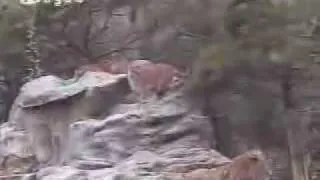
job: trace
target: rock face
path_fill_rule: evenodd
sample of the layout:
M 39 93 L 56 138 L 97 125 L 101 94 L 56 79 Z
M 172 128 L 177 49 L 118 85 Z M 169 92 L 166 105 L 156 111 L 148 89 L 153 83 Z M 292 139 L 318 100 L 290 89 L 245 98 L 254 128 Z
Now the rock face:
M 108 116 L 102 120 L 94 119 L 90 119 L 76 122 L 71 125 L 71 144 L 72 150 L 70 160 L 63 166 L 54 166 L 40 169 L 34 173 L 30 171 L 31 167 L 35 164 L 34 155 L 30 145 L 25 138 L 27 133 L 22 129 L 18 129 L 15 124 L 9 122 L 1 126 L 0 150 L 2 163 L 0 179 L 5 177 L 13 179 L 30 179 L 34 178 L 42 180 L 49 180 L 53 179 L 66 180 L 89 180 L 146 179 L 164 179 L 182 180 L 187 178 L 196 180 L 200 177 L 193 178 L 188 174 L 198 169 L 211 170 L 221 166 L 226 167 L 232 167 L 231 160 L 225 157 L 213 149 L 215 145 L 215 140 L 213 130 L 208 119 L 199 112 L 193 108 L 192 110 L 179 91 L 167 95 L 160 100 L 151 99 L 143 103 L 119 103 L 111 109 Z M 232 173 L 238 173 L 234 169 Z
M 268 174 L 268 171 L 266 171 L 266 157 L 259 151 L 253 150 L 240 155 L 234 158 L 232 162 L 227 165 L 213 169 L 199 169 L 185 174 L 184 177 L 185 180 L 248 180 L 246 179 L 255 180 L 261 180 L 266 178 Z

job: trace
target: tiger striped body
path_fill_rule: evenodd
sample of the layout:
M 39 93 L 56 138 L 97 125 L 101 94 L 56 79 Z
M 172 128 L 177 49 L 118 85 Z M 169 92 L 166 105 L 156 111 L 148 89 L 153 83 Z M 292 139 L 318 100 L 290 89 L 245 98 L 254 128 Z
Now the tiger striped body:
M 170 90 L 180 87 L 183 83 L 182 79 L 183 75 L 179 70 L 172 66 L 168 64 L 158 63 L 157 64 L 146 60 L 136 60 L 132 61 L 128 67 L 128 76 L 129 84 L 132 90 L 143 98 L 148 97 L 154 95 L 160 95 Z

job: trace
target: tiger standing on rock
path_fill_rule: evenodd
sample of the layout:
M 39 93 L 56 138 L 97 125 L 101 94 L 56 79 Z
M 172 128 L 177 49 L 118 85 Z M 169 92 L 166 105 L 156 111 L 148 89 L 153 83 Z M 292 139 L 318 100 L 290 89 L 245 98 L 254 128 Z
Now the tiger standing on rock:
M 128 67 L 128 80 L 132 91 L 139 94 L 140 98 L 145 98 L 149 97 L 153 95 L 157 95 L 159 97 L 163 96 L 167 92 L 178 88 L 182 86 L 184 78 L 186 75 L 181 72 L 176 68 L 171 65 L 162 63 L 154 63 L 150 61 L 146 60 L 135 60 L 130 63 Z
M 113 74 L 128 74 L 128 82 L 130 87 L 133 92 L 139 96 L 140 100 L 154 96 L 161 97 L 167 92 L 171 90 L 175 90 L 183 86 L 186 75 L 180 71 L 172 65 L 163 63 L 154 63 L 148 60 L 137 60 L 129 61 L 126 59 L 122 58 L 117 60 L 108 60 L 102 61 L 96 64 L 90 64 L 82 66 L 75 71 L 76 77 L 80 77 L 84 73 L 88 71 L 101 72 L 105 72 Z

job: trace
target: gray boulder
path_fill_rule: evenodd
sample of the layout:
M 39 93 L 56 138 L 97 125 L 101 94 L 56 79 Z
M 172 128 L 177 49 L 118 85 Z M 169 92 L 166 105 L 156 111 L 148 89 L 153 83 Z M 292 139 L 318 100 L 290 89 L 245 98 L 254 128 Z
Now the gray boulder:
M 56 179 L 67 180 L 80 180 L 84 179 L 101 180 L 134 179 L 183 179 L 181 174 L 201 168 L 215 168 L 230 163 L 230 160 L 213 149 L 215 145 L 215 139 L 212 127 L 208 119 L 198 111 L 190 108 L 189 104 L 185 101 L 180 92 L 171 93 L 161 99 L 151 99 L 143 103 L 124 103 L 114 102 L 115 106 L 110 109 L 110 114 L 105 118 L 101 120 L 97 119 L 90 119 L 76 122 L 71 125 L 71 159 L 63 166 L 54 166 L 40 169 L 38 172 L 18 176 L 23 179 L 29 179 L 36 178 L 42 180 Z M 3 126 L 1 130 L 10 128 L 14 130 L 5 133 L 6 137 L 18 132 L 22 134 L 27 132 L 15 127 L 17 124 L 9 122 Z M 16 151 L 10 150 L 12 154 L 18 154 L 21 149 L 26 149 L 30 146 L 25 139 L 25 143 L 15 144 L 12 149 L 16 149 Z M 10 148 L 7 144 L 0 140 L 0 144 L 4 152 L 8 152 Z M 62 82 L 52 76 L 50 82 L 58 84 Z M 31 159 L 33 155 L 31 150 L 24 154 Z M 15 136 L 10 140 L 10 144 L 21 136 Z M 14 172 L 10 172 L 3 175 L 13 177 Z M 33 104 L 41 104 L 42 101 L 32 100 Z M 47 96 L 47 99 L 53 99 L 57 96 Z M 24 166 L 31 166 L 30 163 L 25 163 Z M 22 167 L 19 163 L 14 165 Z M 118 92 L 113 92 L 115 97 Z M 26 148 L 18 148 L 23 145 Z M 1 157 L 6 155 L 2 152 Z M 27 101 L 17 101 L 22 103 Z M 23 173 L 28 173 L 26 169 Z M 37 89 L 34 85 L 32 88 Z

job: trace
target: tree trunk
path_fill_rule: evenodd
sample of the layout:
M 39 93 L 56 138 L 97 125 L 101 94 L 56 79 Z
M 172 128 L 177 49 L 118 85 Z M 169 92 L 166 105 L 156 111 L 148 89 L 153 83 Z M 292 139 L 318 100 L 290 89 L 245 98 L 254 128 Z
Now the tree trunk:
M 308 135 L 307 134 L 306 124 L 308 123 L 309 114 L 304 113 L 297 108 L 297 103 L 294 98 L 293 85 L 292 80 L 293 82 L 293 73 L 292 64 L 289 63 L 284 69 L 284 73 L 282 79 L 283 102 L 285 109 L 285 119 L 284 119 L 286 126 L 288 145 L 288 150 L 290 158 L 291 170 L 292 176 L 292 180 L 309 180 L 308 169 L 310 165 L 310 155 L 306 151 L 306 143 Z
M 305 142 L 304 138 L 296 138 L 302 133 L 298 133 L 298 131 L 295 131 L 294 128 L 288 128 L 287 131 L 288 139 L 291 168 L 292 176 L 292 180 L 310 180 L 308 171 L 310 164 L 310 155 L 304 152 L 303 147 L 304 149 L 303 143 Z

